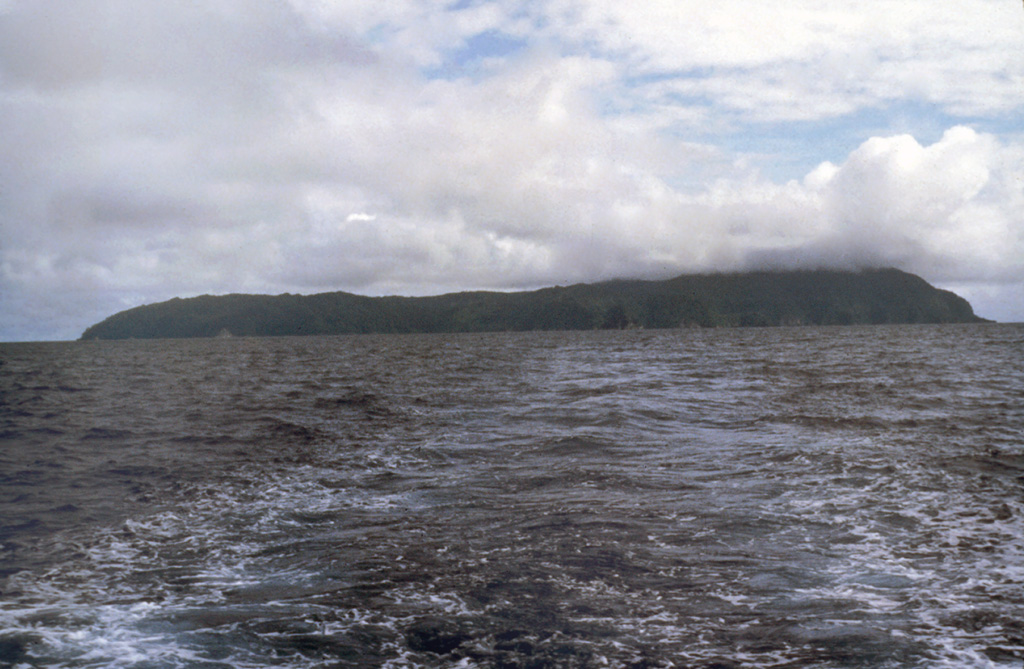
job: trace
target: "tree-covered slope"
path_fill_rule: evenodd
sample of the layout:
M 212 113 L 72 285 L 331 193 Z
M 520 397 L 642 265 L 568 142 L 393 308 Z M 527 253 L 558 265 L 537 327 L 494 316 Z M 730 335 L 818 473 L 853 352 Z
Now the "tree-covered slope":
M 955 294 L 935 288 L 917 276 L 892 269 L 849 272 L 827 270 L 687 275 L 664 281 L 624 280 L 512 293 L 467 292 L 420 298 L 398 297 L 373 298 L 338 292 L 309 295 L 223 295 L 171 300 L 122 311 L 87 329 L 81 338 L 97 339 L 211 337 L 226 333 L 242 336 L 529 330 L 567 330 L 638 327 L 652 328 L 738 326 L 978 322 L 969 303 Z

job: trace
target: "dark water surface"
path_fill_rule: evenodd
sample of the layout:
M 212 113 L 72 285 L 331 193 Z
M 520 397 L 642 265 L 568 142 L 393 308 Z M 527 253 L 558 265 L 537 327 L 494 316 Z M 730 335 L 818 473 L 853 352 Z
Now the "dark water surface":
M 1021 667 L 1024 663 L 1024 327 L 1008 325 L 925 326 L 0 344 L 0 666 L 129 667 L 547 667 Z

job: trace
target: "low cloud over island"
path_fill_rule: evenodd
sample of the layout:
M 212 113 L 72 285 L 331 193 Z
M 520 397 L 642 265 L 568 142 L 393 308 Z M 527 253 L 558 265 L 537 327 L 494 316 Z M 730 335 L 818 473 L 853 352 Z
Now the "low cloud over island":
M 522 289 L 616 278 L 664 278 L 682 273 L 773 268 L 899 267 L 969 298 L 979 316 L 1024 321 L 1024 155 L 1022 7 L 994 0 L 843 3 L 655 2 L 632 8 L 613 2 L 217 2 L 188 5 L 91 0 L 63 5 L 11 1 L 0 8 L 0 254 L 0 339 L 73 338 L 87 325 L 128 306 L 201 293 L 350 291 L 370 295 L 426 295 L 465 289 Z

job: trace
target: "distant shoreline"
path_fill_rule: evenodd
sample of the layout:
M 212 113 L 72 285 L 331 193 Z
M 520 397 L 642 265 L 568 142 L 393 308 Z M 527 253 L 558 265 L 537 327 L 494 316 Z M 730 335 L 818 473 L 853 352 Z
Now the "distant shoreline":
M 475 291 L 424 297 L 368 297 L 342 292 L 307 295 L 232 295 L 179 298 L 122 311 L 86 329 L 80 339 L 207 338 L 221 336 L 278 336 L 389 333 L 484 332 L 544 330 L 653 329 L 669 328 L 990 322 L 975 315 L 969 302 L 951 292 L 935 288 L 919 277 L 893 268 L 857 271 L 806 270 L 684 275 L 663 281 L 620 280 L 510 293 Z

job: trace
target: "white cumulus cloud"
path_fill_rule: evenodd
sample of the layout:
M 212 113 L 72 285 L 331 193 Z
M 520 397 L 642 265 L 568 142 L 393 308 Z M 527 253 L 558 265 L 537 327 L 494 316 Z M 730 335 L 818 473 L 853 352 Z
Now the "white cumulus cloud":
M 198 5 L 86 0 L 74 3 L 8 2 L 0 10 L 0 232 L 0 339 L 74 337 L 89 324 L 126 306 L 198 293 L 348 290 L 376 294 L 522 288 L 569 282 L 761 266 L 894 264 L 977 298 L 982 315 L 1024 319 L 1017 300 L 1024 282 L 1024 137 L 1019 122 L 1022 63 L 1017 45 L 1024 21 L 993 0 L 938 4 L 917 0 L 873 0 L 866 5 L 802 1 L 775 6 L 737 0 L 631 6 L 599 0 L 374 3 L 354 1 L 218 0 Z M 919 124 L 906 109 L 930 109 Z

